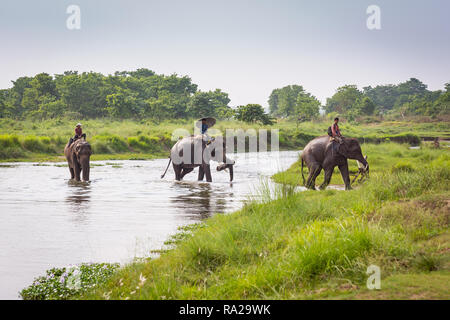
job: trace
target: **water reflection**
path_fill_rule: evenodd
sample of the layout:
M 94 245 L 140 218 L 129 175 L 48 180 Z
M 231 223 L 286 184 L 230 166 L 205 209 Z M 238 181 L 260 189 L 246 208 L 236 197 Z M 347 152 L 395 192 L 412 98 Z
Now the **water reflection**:
M 174 207 L 182 209 L 187 215 L 199 219 L 203 219 L 209 217 L 215 213 L 222 213 L 226 211 L 227 207 L 227 199 L 232 198 L 233 196 L 233 192 L 225 191 L 224 189 L 217 186 L 212 187 L 210 183 L 186 182 L 175 182 L 172 187 L 178 191 L 176 196 L 171 196 L 170 201 Z
M 65 201 L 68 205 L 71 212 L 76 213 L 77 221 L 85 220 L 85 215 L 89 210 L 91 197 L 90 192 L 91 194 L 91 184 L 88 182 L 81 182 L 72 180 L 68 180 L 68 194 L 65 199 Z

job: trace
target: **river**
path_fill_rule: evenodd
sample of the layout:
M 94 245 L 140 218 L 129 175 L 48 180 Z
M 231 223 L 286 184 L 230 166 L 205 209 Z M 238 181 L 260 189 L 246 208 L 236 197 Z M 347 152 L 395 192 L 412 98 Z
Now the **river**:
M 261 184 L 261 179 L 266 179 L 276 172 L 286 169 L 298 159 L 299 152 L 294 151 L 247 153 L 229 155 L 235 160 L 234 181 L 229 183 L 229 173 L 212 171 L 213 183 L 196 182 L 198 169 L 186 176 L 183 182 L 175 182 L 171 166 L 164 180 L 160 179 L 169 159 L 160 159 L 144 161 L 101 161 L 91 162 L 91 183 L 77 183 L 69 180 L 69 172 L 64 163 L 0 163 L 0 299 L 19 299 L 18 292 L 31 283 L 33 279 L 53 267 L 60 267 L 87 262 L 113 262 L 126 263 L 137 257 L 149 256 L 149 251 L 161 248 L 168 236 L 175 233 L 178 227 L 200 221 L 216 213 L 227 213 L 239 209 Z

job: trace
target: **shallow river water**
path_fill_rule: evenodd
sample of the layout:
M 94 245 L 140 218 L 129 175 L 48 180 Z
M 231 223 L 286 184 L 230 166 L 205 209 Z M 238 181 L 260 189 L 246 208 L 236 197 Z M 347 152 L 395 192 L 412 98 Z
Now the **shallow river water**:
M 279 171 L 287 168 L 298 159 L 299 153 L 294 151 L 251 153 L 230 155 L 236 162 L 234 173 L 234 182 L 230 183 L 227 172 L 212 171 L 213 183 L 200 183 L 196 181 L 198 169 L 186 176 L 184 182 L 175 182 L 171 166 L 164 179 L 160 179 L 169 159 L 161 159 L 145 161 L 102 161 L 92 162 L 91 183 L 77 183 L 70 181 L 68 168 L 62 163 L 49 163 L 45 164 L 27 163 L 0 164 L 0 299 L 17 299 L 20 290 L 31 283 L 34 277 L 41 275 L 48 269 L 87 262 L 113 262 L 126 263 L 136 257 L 148 256 L 150 250 L 161 248 L 165 240 L 181 226 L 199 221 L 214 214 L 231 212 L 242 207 L 243 203 L 260 185 L 262 180 Z

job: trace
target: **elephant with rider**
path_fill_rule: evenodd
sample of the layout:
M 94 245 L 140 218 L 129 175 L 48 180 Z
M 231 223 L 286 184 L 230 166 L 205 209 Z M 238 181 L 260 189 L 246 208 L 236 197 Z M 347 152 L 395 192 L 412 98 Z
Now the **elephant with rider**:
M 83 137 L 72 142 L 69 142 L 64 149 L 64 153 L 67 160 L 71 176 L 71 179 L 75 179 L 77 181 L 81 181 L 81 173 L 82 175 L 82 181 L 89 181 L 90 165 L 90 157 L 92 153 L 91 146 Z
M 204 135 L 195 135 L 180 139 L 171 149 L 169 163 L 164 173 L 160 178 L 164 177 L 171 162 L 175 173 L 175 179 L 178 181 L 182 180 L 185 175 L 193 171 L 195 167 L 199 167 L 198 180 L 202 182 L 206 175 L 206 182 L 212 182 L 212 178 L 210 165 L 210 161 L 224 162 L 215 169 L 221 171 L 227 169 L 229 170 L 230 180 L 231 182 L 233 179 L 233 166 L 235 162 L 226 156 L 226 141 L 220 136 L 208 141 L 205 141 Z
M 328 136 L 321 136 L 309 142 L 304 149 L 301 155 L 301 166 L 303 182 L 304 186 L 310 189 L 315 189 L 315 180 L 323 168 L 325 174 L 324 181 L 320 186 L 320 189 L 325 189 L 329 184 L 335 167 L 338 167 L 342 176 L 347 191 L 351 189 L 349 172 L 347 159 L 353 159 L 362 163 L 364 171 L 368 172 L 369 168 L 368 162 L 362 153 L 361 147 L 357 139 L 341 137 L 340 143 L 334 141 Z M 304 162 L 310 171 L 306 182 L 303 174 L 303 170 Z

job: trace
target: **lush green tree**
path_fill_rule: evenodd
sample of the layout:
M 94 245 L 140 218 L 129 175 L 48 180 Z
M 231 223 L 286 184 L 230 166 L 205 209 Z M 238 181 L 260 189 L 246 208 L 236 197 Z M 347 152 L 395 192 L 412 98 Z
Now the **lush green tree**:
M 279 97 L 279 114 L 284 117 L 288 117 L 294 115 L 297 101 L 297 97 L 304 92 L 303 87 L 298 85 L 292 85 L 284 87 L 280 90 Z
M 54 81 L 52 76 L 51 76 L 46 73 L 40 73 L 35 76 L 30 82 L 31 86 L 37 90 L 39 96 L 50 95 L 57 96 L 57 93 L 55 81 Z
M 30 88 L 25 88 L 24 92 L 23 93 L 21 105 L 23 109 L 28 111 L 28 112 L 37 110 L 39 107 L 39 93 L 37 89 L 32 87 Z
M 106 109 L 108 113 L 111 117 L 120 119 L 127 118 L 137 118 L 139 115 L 139 109 L 137 108 L 138 104 L 136 102 L 136 93 L 129 90 L 119 88 L 115 93 L 106 96 Z
M 238 106 L 235 112 L 235 119 L 249 123 L 254 123 L 259 122 L 265 125 L 269 125 L 273 124 L 273 120 L 270 116 L 266 114 L 262 106 L 258 104 L 248 104 L 244 106 Z
M 198 117 L 196 118 L 205 117 L 219 117 L 219 114 L 224 114 L 229 108 L 228 104 L 230 100 L 227 93 L 223 92 L 219 89 L 214 90 L 216 91 L 211 91 L 205 92 L 199 91 L 195 93 L 189 103 L 187 111 L 189 117 Z
M 326 104 L 325 109 L 327 113 L 334 112 L 341 114 L 345 114 L 352 110 L 356 109 L 359 107 L 358 105 L 364 94 L 358 89 L 356 85 L 344 85 L 346 86 L 339 87 L 336 92 L 332 97 L 327 99 L 327 103 Z
M 419 80 L 415 78 L 411 78 L 407 81 L 399 84 L 396 89 L 398 95 L 417 96 L 422 96 L 427 93 L 427 85 L 426 85 Z
M 360 100 L 359 107 L 359 114 L 366 115 L 372 115 L 374 112 L 376 106 L 375 105 L 375 104 L 369 97 L 365 96 Z
M 441 94 L 435 101 L 432 106 L 430 112 L 429 112 L 431 115 L 450 114 L 450 83 L 446 83 L 445 86 L 446 91 Z
M 306 120 L 310 120 L 318 117 L 320 113 L 319 114 L 321 104 L 319 100 L 310 94 L 305 92 L 303 92 L 298 95 L 295 107 L 295 115 L 297 119 Z
M 419 80 L 415 78 L 410 78 L 409 80 L 396 85 L 387 85 L 377 86 L 373 88 L 369 86 L 364 88 L 364 94 L 370 98 L 375 105 L 375 113 L 380 114 L 389 113 L 398 114 L 402 116 L 418 114 L 428 115 L 432 115 L 436 113 L 434 109 L 434 104 L 441 94 L 439 91 L 431 91 L 427 90 L 427 86 Z
M 89 73 L 75 74 L 71 74 L 58 79 L 57 83 L 57 87 L 61 95 L 62 102 L 67 106 L 67 111 L 79 114 L 83 117 L 88 118 L 93 118 L 106 115 L 106 97 L 108 94 L 103 82 L 103 75 L 98 73 L 90 72 Z
M 283 118 L 292 117 L 298 118 L 299 117 L 303 107 L 299 107 L 299 103 L 307 103 L 305 102 L 316 104 L 311 101 L 316 99 L 310 94 L 306 92 L 302 86 L 298 85 L 289 85 L 282 88 L 274 89 L 269 97 L 268 103 L 269 105 L 269 111 L 272 116 L 285 117 Z M 320 107 L 320 101 L 319 104 Z
M 23 109 L 22 105 L 22 101 L 24 92 L 26 88 L 31 88 L 31 80 L 34 78 L 28 77 L 19 77 L 16 81 L 12 81 L 13 86 L 9 95 L 9 108 L 11 115 L 16 117 L 20 117 L 25 110 Z
M 327 99 L 327 103 L 324 109 L 329 113 L 335 112 L 333 113 L 341 114 L 347 116 L 350 120 L 354 120 L 359 116 L 370 115 L 374 113 L 376 106 L 370 97 L 358 89 L 356 85 L 344 85 L 346 86 L 339 87 L 336 92 L 332 97 Z M 371 90 L 370 87 L 367 87 L 363 90 Z
M 269 110 L 270 114 L 274 116 L 279 116 L 279 98 L 280 90 L 282 89 L 274 89 L 270 95 L 268 100 Z
M 8 116 L 7 107 L 7 98 L 8 90 L 2 89 L 4 90 L 0 90 L 0 118 L 4 118 Z

